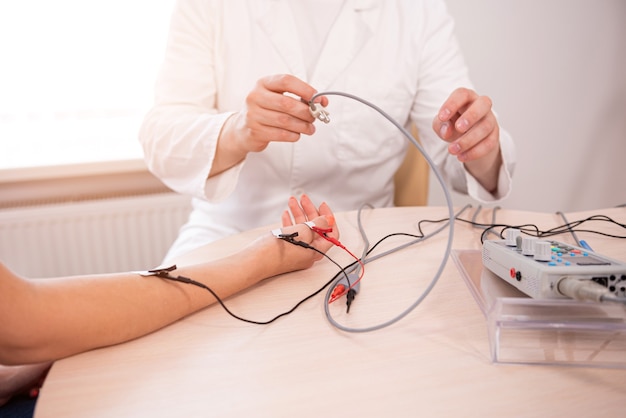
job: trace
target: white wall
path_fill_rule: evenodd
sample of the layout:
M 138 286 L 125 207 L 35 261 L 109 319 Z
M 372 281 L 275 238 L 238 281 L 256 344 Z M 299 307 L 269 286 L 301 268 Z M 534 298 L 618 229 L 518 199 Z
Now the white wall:
M 456 20 L 457 34 L 477 90 L 493 99 L 502 126 L 512 134 L 517 146 L 518 162 L 514 178 L 514 190 L 510 197 L 501 203 L 501 207 L 538 211 L 575 211 L 609 207 L 626 203 L 626 5 L 623 0 L 447 0 L 449 10 Z M 439 185 L 432 182 L 430 204 L 444 204 Z M 455 195 L 455 204 L 472 200 Z

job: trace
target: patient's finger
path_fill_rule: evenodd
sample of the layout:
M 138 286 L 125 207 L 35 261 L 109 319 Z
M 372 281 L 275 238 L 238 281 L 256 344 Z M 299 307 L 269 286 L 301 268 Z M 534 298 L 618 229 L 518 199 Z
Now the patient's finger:
M 292 196 L 288 201 L 288 207 L 293 219 L 296 224 L 305 222 L 308 220 L 305 213 L 300 205 L 300 204 L 296 198 Z
M 292 220 L 290 212 L 287 210 L 286 210 L 282 213 L 281 220 L 282 226 L 284 227 L 293 225 L 293 220 Z
M 319 211 L 307 194 L 303 194 L 300 199 L 300 204 L 303 210 L 307 220 L 312 220 L 320 215 Z

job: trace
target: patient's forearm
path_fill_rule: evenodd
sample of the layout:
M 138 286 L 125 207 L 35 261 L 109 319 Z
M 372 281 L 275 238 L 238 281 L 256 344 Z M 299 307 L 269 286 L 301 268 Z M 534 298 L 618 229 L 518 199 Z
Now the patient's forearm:
M 130 340 L 152 332 L 211 304 L 217 301 L 210 293 L 198 287 L 170 281 L 153 276 L 145 277 L 135 273 L 29 280 L 21 279 L 4 269 L 0 272 L 5 276 L 11 274 L 11 281 L 3 279 L 0 285 L 0 312 L 4 325 L 0 325 L 0 364 L 20 364 L 54 360 L 98 347 L 111 345 Z M 214 262 L 179 268 L 171 274 L 188 277 L 205 284 L 217 293 L 221 298 L 225 298 L 254 284 L 263 279 L 280 273 L 292 267 L 281 265 L 280 248 L 288 244 L 275 239 L 267 239 L 257 243 L 246 251 Z

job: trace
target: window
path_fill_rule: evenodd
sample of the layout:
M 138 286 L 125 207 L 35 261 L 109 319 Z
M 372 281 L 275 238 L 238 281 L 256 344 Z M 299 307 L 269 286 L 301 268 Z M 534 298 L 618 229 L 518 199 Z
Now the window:
M 143 117 L 152 103 L 154 82 L 163 56 L 171 11 L 175 0 L 19 0 L 0 3 L 0 154 L 0 171 L 15 168 L 79 164 L 97 162 L 142 159 L 142 153 L 136 136 Z

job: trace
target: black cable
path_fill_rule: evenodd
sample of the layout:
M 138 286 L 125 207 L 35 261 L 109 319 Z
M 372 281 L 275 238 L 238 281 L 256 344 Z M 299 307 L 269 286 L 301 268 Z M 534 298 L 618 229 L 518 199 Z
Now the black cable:
M 612 238 L 625 239 L 626 236 L 611 234 L 599 231 L 579 228 L 583 224 L 588 222 L 595 221 L 608 222 L 626 230 L 626 224 L 621 223 L 605 215 L 592 215 L 586 218 L 570 222 L 545 230 L 540 230 L 538 226 L 533 224 L 522 224 L 518 225 L 502 224 L 482 224 L 460 218 L 457 218 L 457 221 L 464 222 L 479 227 L 486 227 L 485 231 L 481 234 L 481 243 L 484 243 L 485 235 L 495 228 L 502 228 L 499 234 L 500 238 L 504 238 L 504 232 L 508 229 L 514 228 L 519 229 L 522 233 L 539 238 L 544 238 L 567 233 L 590 233 Z
M 165 279 L 193 285 L 206 290 L 212 295 L 228 314 L 234 318 L 251 324 L 266 325 L 292 313 L 304 303 L 319 294 L 338 278 L 341 274 L 348 276 L 348 272 L 359 262 L 354 261 L 343 267 L 325 253 L 312 246 L 301 241 L 293 240 L 293 244 L 305 247 L 319 253 L 340 269 L 335 275 L 320 288 L 299 301 L 290 309 L 266 321 L 257 321 L 241 317 L 229 310 L 221 298 L 209 287 L 188 277 L 171 275 L 170 273 L 175 267 L 151 271 L 155 276 Z M 481 242 L 490 229 L 501 227 L 502 231 L 498 234 L 502 239 L 505 229 L 516 228 L 529 235 L 540 237 L 545 237 L 567 233 L 571 233 L 571 230 L 591 221 L 598 221 L 612 223 L 626 230 L 626 225 L 616 221 L 605 215 L 592 215 L 587 218 L 571 222 L 543 231 L 533 224 L 516 225 L 500 224 L 483 224 L 475 221 L 475 216 L 470 220 L 455 216 L 455 221 L 466 223 L 475 227 L 486 228 L 481 235 Z M 421 242 L 416 240 L 424 239 L 426 235 L 422 228 L 422 224 L 430 223 L 435 224 L 448 222 L 450 218 L 443 218 L 434 220 L 422 219 L 417 224 L 418 234 L 401 232 L 391 233 L 381 238 L 363 253 L 368 256 L 382 243 L 387 239 L 398 236 L 402 236 L 414 239 L 414 243 Z M 626 239 L 626 236 L 614 235 L 592 230 L 576 229 L 576 232 L 583 232 L 592 233 L 619 239 Z M 374 261 L 363 257 L 363 263 Z M 290 243 L 289 239 L 282 238 Z M 491 219 L 495 221 L 495 216 Z
M 247 319 L 240 316 L 231 311 L 220 297 L 211 288 L 200 282 L 184 276 L 174 276 L 169 273 L 176 269 L 176 265 L 166 269 L 151 270 L 152 275 L 167 280 L 179 282 L 196 286 L 209 292 L 229 315 L 238 320 L 248 323 L 259 325 L 266 325 L 271 323 L 282 317 L 290 314 L 295 311 L 298 307 L 308 300 L 320 293 L 325 289 L 342 273 L 347 276 L 345 269 L 325 253 L 312 246 L 301 241 L 284 239 L 295 245 L 305 247 L 300 243 L 306 244 L 306 248 L 310 249 L 322 255 L 336 265 L 340 270 L 332 279 L 327 282 L 319 289 L 306 297 L 297 303 L 290 309 L 266 321 L 259 321 Z

